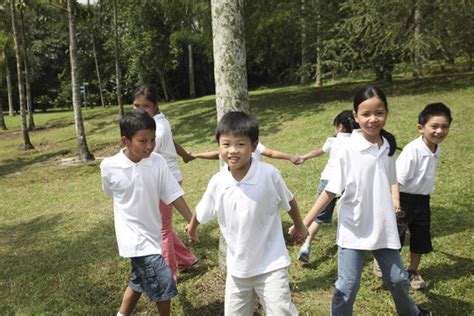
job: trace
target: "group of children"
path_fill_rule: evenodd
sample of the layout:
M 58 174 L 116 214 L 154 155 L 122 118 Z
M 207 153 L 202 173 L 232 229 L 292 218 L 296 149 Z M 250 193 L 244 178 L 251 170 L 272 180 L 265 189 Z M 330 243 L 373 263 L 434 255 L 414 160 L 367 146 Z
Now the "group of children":
M 322 147 L 302 156 L 291 155 L 266 148 L 259 141 L 259 127 L 255 118 L 243 112 L 228 112 L 218 123 L 215 135 L 220 151 L 191 155 L 173 140 L 169 124 L 159 110 L 151 86 L 143 86 L 134 93 L 134 109 L 120 118 L 120 129 L 123 148 L 115 156 L 104 159 L 101 165 L 103 191 L 113 198 L 116 236 L 120 255 L 131 259 L 132 272 L 118 315 L 130 315 L 142 292 L 147 293 L 151 301 L 155 301 L 160 315 L 169 315 L 170 299 L 176 295 L 176 266 L 189 267 L 198 261 L 171 230 L 171 215 L 173 205 L 188 222 L 185 230 L 191 243 L 198 241 L 197 226 L 216 218 L 227 245 L 227 271 L 224 307 L 226 315 L 252 315 L 257 295 L 267 315 L 298 315 L 297 310 L 291 299 L 288 275 L 290 260 L 284 239 L 279 209 L 285 209 L 294 224 L 287 233 L 297 243 L 303 242 L 298 258 L 303 261 L 309 260 L 311 242 L 322 223 L 330 222 L 336 199 L 339 198 L 337 237 L 338 253 L 338 276 L 331 305 L 331 315 L 351 315 L 359 285 L 366 250 L 371 251 L 381 269 L 383 281 L 391 292 L 398 315 L 431 315 L 414 303 L 408 292 L 409 281 L 423 283 L 418 268 L 422 254 L 431 251 L 429 194 L 433 191 L 435 170 L 440 154 L 439 145 L 448 133 L 451 121 L 450 110 L 442 103 L 429 104 L 420 114 L 417 127 L 422 135 L 407 145 L 396 160 L 394 155 L 396 148 L 395 137 L 383 129 L 388 115 L 388 103 L 383 91 L 376 87 L 367 87 L 357 92 L 352 111 L 343 111 L 335 119 L 336 136 L 329 138 Z M 270 164 L 260 161 L 260 155 L 289 160 L 297 164 L 329 152 L 329 160 L 322 173 L 315 204 L 302 221 L 297 202 L 277 169 Z M 195 158 L 222 159 L 226 166 L 212 177 L 193 216 L 185 202 L 180 184 L 182 177 L 176 162 L 177 153 L 187 162 Z M 405 269 L 399 253 L 407 230 L 409 228 L 411 258 L 409 268 Z M 168 131 L 168 159 L 163 148 L 165 142 L 162 129 Z

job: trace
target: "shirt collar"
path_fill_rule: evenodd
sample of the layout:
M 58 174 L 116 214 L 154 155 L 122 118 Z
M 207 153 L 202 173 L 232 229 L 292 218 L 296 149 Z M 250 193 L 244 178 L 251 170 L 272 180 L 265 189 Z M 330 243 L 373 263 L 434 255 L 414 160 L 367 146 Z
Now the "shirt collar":
M 252 156 L 251 164 L 249 169 L 244 177 L 241 181 L 238 181 L 233 177 L 228 168 L 227 165 L 224 166 L 222 171 L 224 176 L 224 187 L 227 188 L 234 186 L 238 186 L 243 184 L 250 185 L 256 185 L 258 181 L 259 173 L 259 166 L 258 166 L 261 162 L 253 157 Z
M 155 115 L 154 116 L 155 119 L 161 119 L 165 118 L 165 114 L 164 116 L 163 112 L 161 112 Z
M 125 148 L 122 148 L 117 155 L 117 163 L 119 167 L 124 168 L 128 168 L 144 164 L 142 165 L 151 166 L 152 164 L 152 160 L 151 158 L 154 153 L 153 153 L 149 156 L 151 157 L 145 158 L 136 163 L 132 161 L 126 156 L 124 152 Z
M 387 140 L 383 137 L 382 138 L 383 142 L 379 149 L 377 144 L 369 142 L 362 134 L 361 129 L 357 129 L 352 131 L 351 137 L 351 141 L 354 145 L 359 151 L 363 151 L 368 150 L 372 148 L 376 150 L 379 154 L 388 149 L 389 149 L 389 145 Z
M 422 155 L 425 156 L 433 156 L 437 158 L 439 158 L 440 154 L 440 146 L 438 145 L 435 152 L 433 153 L 423 140 L 423 135 L 419 136 L 417 140 L 421 143 L 420 147 L 422 148 Z

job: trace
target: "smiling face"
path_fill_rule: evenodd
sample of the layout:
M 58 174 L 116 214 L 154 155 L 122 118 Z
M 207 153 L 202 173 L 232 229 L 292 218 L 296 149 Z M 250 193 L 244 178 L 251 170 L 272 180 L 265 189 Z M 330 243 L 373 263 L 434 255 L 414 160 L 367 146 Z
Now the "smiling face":
M 417 128 L 422 135 L 423 136 L 423 140 L 428 147 L 429 147 L 432 152 L 435 152 L 438 144 L 440 144 L 447 136 L 449 131 L 450 125 L 449 121 L 447 117 L 443 115 L 434 115 L 429 117 L 429 118 L 425 125 L 418 124 Z
M 122 135 L 122 142 L 126 147 L 124 152 L 127 157 L 132 161 L 136 163 L 145 158 L 149 157 L 153 151 L 155 147 L 155 131 L 150 129 L 140 130 L 136 133 L 130 139 Z
M 357 123 L 359 123 L 363 136 L 369 141 L 373 143 L 381 143 L 380 133 L 384 126 L 387 118 L 388 112 L 384 103 L 377 96 L 373 96 L 375 97 L 370 98 L 359 104 L 357 112 L 353 112 L 354 117 Z
M 256 148 L 258 142 L 252 142 L 248 135 L 238 134 L 225 133 L 225 134 L 220 135 L 219 142 L 219 153 L 222 158 L 227 164 L 231 173 L 236 180 L 239 181 L 245 176 L 250 167 L 252 153 Z
M 157 114 L 158 108 L 157 110 L 157 105 L 155 104 L 144 96 L 138 96 L 134 98 L 133 103 L 134 108 L 140 108 L 144 110 L 152 117 L 156 114 Z

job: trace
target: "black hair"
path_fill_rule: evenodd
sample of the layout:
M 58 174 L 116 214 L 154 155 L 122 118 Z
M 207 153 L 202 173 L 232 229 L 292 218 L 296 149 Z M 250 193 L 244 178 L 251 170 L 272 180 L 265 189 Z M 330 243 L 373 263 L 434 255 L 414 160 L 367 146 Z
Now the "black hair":
M 119 123 L 121 136 L 125 136 L 126 138 L 131 139 L 138 131 L 145 130 L 151 130 L 156 131 L 156 125 L 155 121 L 145 110 L 141 109 L 133 109 L 122 116 Z
M 337 127 L 340 125 L 344 126 L 343 127 L 343 132 L 347 133 L 351 133 L 354 129 L 356 129 L 360 128 L 359 124 L 355 121 L 353 114 L 351 110 L 346 110 L 341 112 L 334 118 L 333 123 L 334 126 Z
M 253 143 L 258 141 L 259 137 L 259 128 L 257 120 L 252 116 L 246 113 L 242 112 L 235 111 L 231 111 L 226 113 L 221 119 L 218 124 L 216 130 L 216 139 L 218 143 L 222 134 L 239 134 L 248 136 Z
M 388 112 L 388 104 L 387 99 L 384 93 L 380 88 L 373 86 L 369 86 L 359 90 L 356 94 L 354 98 L 353 107 L 354 111 L 357 113 L 359 105 L 363 102 L 373 97 L 376 97 L 380 99 L 384 105 L 385 108 Z M 394 135 L 390 133 L 383 129 L 382 129 L 380 133 L 381 136 L 387 139 L 390 147 L 388 156 L 393 156 L 397 148 L 396 139 Z
M 136 97 L 143 96 L 154 104 L 158 106 L 158 90 L 156 85 L 152 84 L 145 84 L 138 87 L 133 91 L 132 95 L 132 99 L 135 99 Z
M 435 116 L 445 116 L 448 120 L 449 124 L 451 124 L 452 120 L 451 112 L 449 108 L 443 103 L 439 102 L 435 103 L 432 103 L 427 105 L 420 113 L 418 117 L 418 122 L 420 125 L 424 125 L 429 121 L 430 117 Z

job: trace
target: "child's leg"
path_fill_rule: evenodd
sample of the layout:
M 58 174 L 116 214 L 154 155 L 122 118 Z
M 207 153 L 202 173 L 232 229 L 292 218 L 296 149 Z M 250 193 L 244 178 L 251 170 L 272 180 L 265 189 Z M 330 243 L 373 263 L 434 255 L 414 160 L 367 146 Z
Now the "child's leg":
M 166 300 L 164 301 L 157 301 L 156 304 L 158 311 L 160 316 L 169 316 L 170 314 L 170 305 L 171 300 Z
M 162 220 L 162 228 L 161 232 L 162 236 L 162 255 L 168 266 L 171 270 L 175 281 L 177 280 L 177 266 L 175 254 L 173 233 L 172 228 L 172 219 L 173 205 L 167 205 L 160 201 L 160 212 Z
M 291 291 L 289 285 L 287 267 L 263 274 L 256 277 L 255 290 L 264 308 L 266 315 L 298 315 L 297 309 L 291 300 Z
M 119 312 L 124 315 L 130 315 L 135 307 L 141 295 L 141 293 L 140 292 L 136 292 L 132 289 L 129 287 L 127 287 L 123 295 L 123 297 Z
M 413 271 L 417 271 L 420 263 L 422 254 L 418 253 L 411 252 L 410 255 L 410 264 L 408 269 L 406 270 Z
M 408 274 L 404 268 L 399 251 L 395 249 L 380 249 L 372 251 L 381 268 L 384 282 L 391 292 L 397 311 L 399 315 L 417 315 L 419 311 L 415 303 L 409 295 L 408 288 L 409 288 L 408 281 Z
M 338 278 L 335 285 L 336 288 L 332 299 L 331 310 L 331 315 L 352 315 L 353 306 L 360 284 L 360 279 L 364 258 L 364 251 L 339 247 L 338 250 Z
M 225 315 L 232 315 L 253 316 L 254 311 L 256 296 L 254 289 L 254 281 L 255 277 L 247 278 L 240 278 L 234 277 L 227 273 L 226 283 L 225 290 Z

